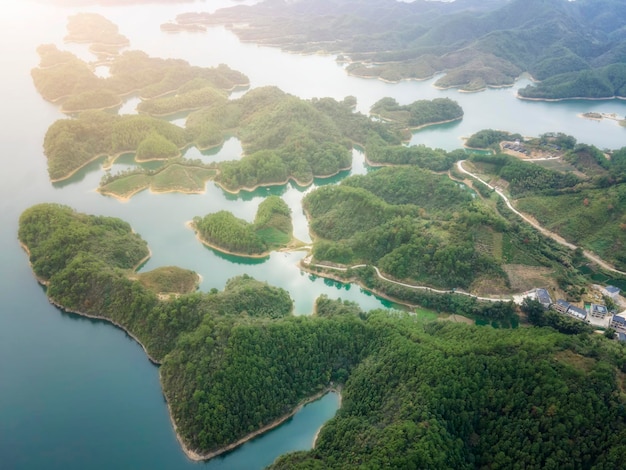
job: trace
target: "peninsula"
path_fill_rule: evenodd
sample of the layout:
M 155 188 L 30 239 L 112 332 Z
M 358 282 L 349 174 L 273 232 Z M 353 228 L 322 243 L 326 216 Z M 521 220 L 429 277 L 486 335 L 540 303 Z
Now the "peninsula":
M 290 210 L 286 203 L 278 196 L 269 196 L 262 201 L 258 208 L 254 223 L 249 223 L 236 217 L 230 212 L 222 211 L 204 216 L 203 218 L 197 217 L 190 223 L 191 228 L 196 232 L 200 241 L 204 244 L 212 248 L 225 253 L 245 257 L 263 258 L 269 256 L 271 251 L 295 246 L 302 243 L 293 238 L 293 230 Z

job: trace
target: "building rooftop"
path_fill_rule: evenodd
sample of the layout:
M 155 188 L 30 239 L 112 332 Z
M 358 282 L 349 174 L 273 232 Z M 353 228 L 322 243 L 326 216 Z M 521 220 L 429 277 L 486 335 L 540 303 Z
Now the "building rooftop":
M 613 315 L 613 319 L 612 317 L 613 322 L 619 323 L 625 325 L 626 325 L 626 316 L 623 316 L 623 314 L 619 314 L 617 315 Z
M 571 315 L 581 319 L 585 319 L 587 315 L 587 313 L 585 309 L 571 305 L 570 306 L 567 312 L 567 313 Z
M 546 289 L 540 288 L 536 290 L 537 300 L 541 303 L 547 305 L 551 304 L 552 300 L 549 294 Z

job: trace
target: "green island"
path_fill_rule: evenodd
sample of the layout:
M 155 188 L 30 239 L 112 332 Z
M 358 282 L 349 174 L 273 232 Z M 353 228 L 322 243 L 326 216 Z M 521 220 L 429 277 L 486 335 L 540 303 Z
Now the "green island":
M 107 173 L 103 176 L 97 190 L 102 194 L 114 197 L 122 201 L 126 201 L 139 192 L 148 189 L 155 193 L 177 192 L 191 194 L 205 193 L 206 183 L 214 178 L 218 170 L 212 165 L 196 160 L 189 160 L 175 157 L 159 168 L 152 170 L 139 167 L 130 169 L 113 174 Z
M 49 127 L 44 139 L 44 152 L 47 158 L 49 178 L 54 182 L 65 180 L 90 162 L 102 157 L 107 157 L 109 164 L 120 155 L 126 153 L 136 153 L 136 158 L 141 161 L 164 160 L 180 156 L 181 150 L 189 145 L 189 137 L 185 130 L 169 122 L 142 115 L 116 115 L 100 111 L 82 112 L 77 119 L 66 119 L 58 120 Z
M 378 117 L 383 120 L 393 122 L 406 129 L 410 129 L 414 130 L 433 125 L 446 123 L 456 121 L 462 119 L 463 115 L 463 110 L 457 102 L 448 98 L 438 98 L 431 100 L 419 100 L 407 105 L 402 106 L 393 98 L 386 97 L 375 103 L 370 110 L 370 114 Z
M 64 309 L 113 322 L 135 337 L 159 366 L 162 386 L 179 440 L 190 459 L 214 458 L 288 419 L 300 405 L 333 389 L 342 393 L 342 408 L 321 430 L 313 450 L 284 455 L 271 468 L 553 468 L 576 467 L 619 468 L 626 445 L 625 387 L 626 381 L 626 350 L 618 343 L 584 331 L 567 335 L 546 327 L 501 330 L 439 320 L 428 321 L 406 312 L 377 310 L 363 313 L 354 303 L 319 297 L 313 316 L 292 316 L 292 302 L 287 292 L 243 275 L 228 281 L 223 291 L 184 293 L 163 299 L 136 278 L 135 268 L 149 253 L 145 242 L 121 219 L 80 214 L 63 205 L 41 204 L 27 209 L 20 218 L 18 238 L 27 250 L 33 270 L 51 301 Z M 160 272 L 153 281 L 159 290 L 177 282 L 183 271 L 171 275 Z M 522 308 L 531 318 L 535 317 L 538 301 L 526 301 Z
M 596 254 L 622 271 L 626 270 L 625 248 L 626 244 L 626 147 L 608 152 L 590 145 L 577 143 L 574 137 L 556 133 L 548 133 L 536 138 L 520 139 L 520 136 L 511 137 L 497 131 L 485 130 L 477 134 L 492 134 L 493 140 L 472 137 L 466 142 L 478 147 L 478 139 L 496 153 L 489 155 L 472 155 L 469 159 L 472 168 L 485 180 L 505 190 L 514 201 L 517 209 L 534 217 L 542 226 L 560 235 L 568 241 Z M 517 137 L 518 144 L 511 143 Z
M 456 115 L 463 112 L 454 102 L 411 104 L 413 117 L 403 122 L 378 122 L 363 114 L 353 111 L 354 101 L 350 96 L 341 101 L 330 98 L 302 100 L 273 87 L 257 88 L 234 100 L 230 100 L 220 91 L 206 86 L 203 80 L 193 79 L 182 87 L 179 94 L 142 102 L 139 107 L 157 102 L 157 106 L 149 108 L 155 116 L 187 107 L 186 100 L 197 92 L 212 103 L 188 114 L 185 129 L 146 114 L 117 116 L 101 111 L 86 111 L 71 119 L 62 119 L 50 126 L 44 141 L 44 152 L 48 159 L 48 170 L 52 182 L 67 179 L 87 164 L 104 156 L 108 166 L 122 153 L 134 153 L 136 163 L 160 159 L 165 164 L 157 171 L 137 168 L 114 175 L 105 175 L 99 188 L 101 192 L 125 198 L 148 186 L 153 188 L 158 175 L 180 175 L 180 180 L 173 180 L 164 190 L 200 191 L 206 181 L 212 178 L 225 190 L 234 193 L 263 186 L 284 184 L 291 179 L 304 186 L 312 183 L 315 177 L 329 177 L 351 167 L 351 150 L 354 145 L 363 145 L 369 163 L 374 166 L 414 164 L 434 171 L 446 171 L 465 154 L 459 150 L 452 152 L 420 146 L 407 147 L 401 143 L 406 137 L 406 127 L 422 122 L 434 123 L 450 117 L 449 108 L 453 109 Z M 191 145 L 204 149 L 221 145 L 227 136 L 237 136 L 242 142 L 244 154 L 240 159 L 216 164 L 206 164 L 179 159 L 182 150 Z
M 263 200 L 259 206 L 253 223 L 237 218 L 231 213 L 223 210 L 203 217 L 195 217 L 190 224 L 191 228 L 196 232 L 201 242 L 210 247 L 223 252 L 240 256 L 255 257 L 267 257 L 271 251 L 279 249 L 294 248 L 303 244 L 293 237 L 293 228 L 291 218 L 291 211 L 283 199 L 277 196 L 269 196 Z
M 622 24 L 609 18 L 623 18 L 623 3 L 619 0 L 578 0 L 574 2 L 535 0 L 466 0 L 462 2 L 402 2 L 345 0 L 330 2 L 318 1 L 307 2 L 306 9 L 296 1 L 284 4 L 269 1 L 220 9 L 213 13 L 185 13 L 177 16 L 176 23 L 182 27 L 225 25 L 244 41 L 278 47 L 289 52 L 338 54 L 338 61 L 348 64 L 345 70 L 353 75 L 395 82 L 406 79 L 422 80 L 444 73 L 434 84 L 441 88 L 455 87 L 463 91 L 479 91 L 489 87 L 511 86 L 524 71 L 540 82 L 520 90 L 519 97 L 530 99 L 610 98 L 626 96 L 626 67 L 623 63 Z
M 90 43 L 90 50 L 98 55 L 106 55 L 118 53 L 120 49 L 129 45 L 129 41 L 127 37 L 119 33 L 119 28 L 109 20 L 101 15 L 96 13 L 83 13 L 74 14 L 68 18 L 67 29 L 68 33 L 65 38 L 65 42 Z
M 55 45 L 42 45 L 37 49 L 41 59 L 39 67 L 32 69 L 31 74 L 36 88 L 46 100 L 61 104 L 63 113 L 79 113 L 86 110 L 113 108 L 122 104 L 123 98 L 131 94 L 138 94 L 142 99 L 142 108 L 147 114 L 168 115 L 210 104 L 220 96 L 240 87 L 248 87 L 249 81 L 245 75 L 222 64 L 212 68 L 193 67 L 185 60 L 153 58 L 141 51 L 128 51 L 112 56 L 106 63 L 110 73 L 107 78 L 101 78 L 95 75 L 93 68 L 95 64 L 88 64 L 70 53 L 59 50 Z M 164 100 L 164 96 L 177 95 L 175 99 Z M 191 99 L 201 100 L 197 106 Z

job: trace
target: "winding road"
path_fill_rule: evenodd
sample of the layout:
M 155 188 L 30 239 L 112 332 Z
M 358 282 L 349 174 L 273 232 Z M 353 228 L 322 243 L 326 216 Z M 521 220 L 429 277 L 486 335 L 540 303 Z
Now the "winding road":
M 626 272 L 617 269 L 596 255 L 589 251 L 575 245 L 569 242 L 554 232 L 548 230 L 526 215 L 518 211 L 512 204 L 508 197 L 502 193 L 502 191 L 485 181 L 477 175 L 466 170 L 462 164 L 467 160 L 461 160 L 457 162 L 457 167 L 459 171 L 472 177 L 496 192 L 504 201 L 509 209 L 529 224 L 546 236 L 552 239 L 558 243 L 573 250 L 581 248 L 584 256 L 591 261 L 595 262 L 605 270 L 626 276 Z
M 531 218 L 517 210 L 512 204 L 508 197 L 499 189 L 484 180 L 477 175 L 466 170 L 462 165 L 466 160 L 457 161 L 457 166 L 458 170 L 483 184 L 497 193 L 503 200 L 509 209 L 526 222 L 543 234 L 560 244 L 574 250 L 580 247 L 569 242 L 559 235 L 545 228 Z M 482 297 L 459 290 L 454 289 L 448 290 L 441 290 L 425 286 L 421 286 L 409 284 L 398 281 L 385 277 L 376 266 L 372 266 L 379 278 L 387 282 L 412 289 L 428 291 L 441 294 L 447 294 L 451 293 L 468 296 L 483 301 L 497 302 L 513 300 L 516 303 L 521 304 L 523 298 L 533 293 L 533 290 L 504 298 L 498 298 Z M 302 266 L 330 269 L 344 272 L 350 269 L 366 267 L 366 264 L 360 264 L 349 267 L 334 266 L 319 264 L 311 264 L 312 255 L 310 254 L 301 260 Z M 621 271 L 615 268 L 605 261 L 587 250 L 582 249 L 582 253 L 586 258 L 596 263 L 606 270 L 612 272 L 626 276 L 626 272 Z

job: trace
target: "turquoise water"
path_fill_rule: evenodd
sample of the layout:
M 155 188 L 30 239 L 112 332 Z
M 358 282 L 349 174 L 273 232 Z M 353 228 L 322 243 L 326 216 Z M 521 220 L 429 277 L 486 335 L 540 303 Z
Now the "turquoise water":
M 202 290 L 221 289 L 229 277 L 244 273 L 287 289 L 295 301 L 295 314 L 310 314 L 315 298 L 321 294 L 356 301 L 365 309 L 391 306 L 357 287 L 313 277 L 297 268 L 303 253 L 273 253 L 267 260 L 253 261 L 222 255 L 200 245 L 184 223 L 196 216 L 223 209 L 251 221 L 261 200 L 268 194 L 279 194 L 293 210 L 296 238 L 311 241 L 299 201 L 315 186 L 336 183 L 349 174 L 368 172 L 361 152 L 354 150 L 354 168 L 333 178 L 316 180 L 311 187 L 304 188 L 291 184 L 230 195 L 209 182 L 206 192 L 198 195 L 154 194 L 144 190 L 125 204 L 94 192 L 103 173 L 97 161 L 68 181 L 53 185 L 48 180 L 41 142 L 50 123 L 64 117 L 55 106 L 42 100 L 32 85 L 30 70 L 37 65 L 36 46 L 53 42 L 91 60 L 85 46 L 63 45 L 67 15 L 80 10 L 27 1 L 4 1 L 0 27 L 3 117 L 0 133 L 0 158 L 3 164 L 0 174 L 0 423 L 0 468 L 18 469 L 149 468 L 261 468 L 288 450 L 310 448 L 315 431 L 337 410 L 338 397 L 332 394 L 304 408 L 288 423 L 223 457 L 198 465 L 187 460 L 176 442 L 158 380 L 158 369 L 149 363 L 140 347 L 112 325 L 65 314 L 49 304 L 42 288 L 34 281 L 25 255 L 16 241 L 19 213 L 33 204 L 51 201 L 67 204 L 83 212 L 122 217 L 147 240 L 154 254 L 143 269 L 175 264 L 203 275 Z M 204 34 L 164 34 L 159 31 L 160 23 L 173 19 L 178 12 L 203 10 L 231 4 L 225 0 L 206 2 L 84 8 L 80 11 L 98 11 L 120 25 L 121 32 L 130 38 L 132 47 L 156 56 L 185 58 L 195 65 L 212 66 L 224 62 L 250 76 L 252 86 L 275 85 L 302 98 L 357 96 L 359 111 L 365 111 L 380 98 L 390 95 L 403 104 L 419 99 L 448 96 L 460 102 L 466 112 L 463 121 L 419 131 L 412 141 L 449 149 L 459 147 L 461 137 L 483 128 L 500 128 L 531 135 L 560 130 L 574 135 L 581 141 L 612 149 L 625 144 L 626 130 L 608 122 L 596 122 L 576 118 L 576 113 L 590 111 L 626 113 L 625 101 L 544 103 L 521 102 L 514 97 L 515 88 L 468 94 L 433 89 L 431 81 L 393 84 L 349 77 L 331 56 L 299 56 L 240 42 L 224 28 L 213 28 Z M 239 157 L 240 142 L 230 138 L 222 148 L 203 153 L 191 148 L 188 157 L 220 160 Z M 131 113 L 138 101 L 132 97 L 121 109 Z M 113 170 L 126 168 L 130 160 L 121 157 Z

